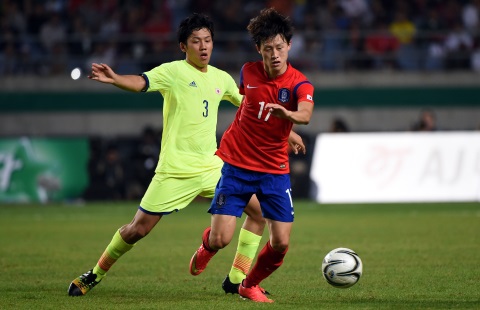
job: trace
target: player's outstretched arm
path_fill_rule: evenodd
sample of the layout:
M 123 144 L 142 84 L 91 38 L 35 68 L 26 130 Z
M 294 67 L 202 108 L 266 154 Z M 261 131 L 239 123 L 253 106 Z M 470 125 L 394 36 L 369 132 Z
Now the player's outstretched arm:
M 105 64 L 101 64 L 93 63 L 92 68 L 91 75 L 88 77 L 93 80 L 108 84 L 112 84 L 120 88 L 128 91 L 139 92 L 144 89 L 146 83 L 143 77 L 136 75 L 120 75 L 115 73 L 111 67 Z

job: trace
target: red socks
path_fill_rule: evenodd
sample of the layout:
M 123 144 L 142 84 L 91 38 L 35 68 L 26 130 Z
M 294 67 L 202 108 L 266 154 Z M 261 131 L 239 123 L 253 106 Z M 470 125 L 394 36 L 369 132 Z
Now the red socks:
M 243 287 L 250 287 L 258 285 L 261 281 L 265 279 L 283 264 L 283 259 L 288 251 L 288 247 L 284 252 L 278 252 L 273 249 L 268 241 L 264 248 L 260 252 L 258 256 L 256 264 L 254 266 L 243 282 Z
M 204 231 L 202 237 L 203 246 L 207 251 L 212 252 L 218 252 L 215 250 L 211 249 L 211 247 L 209 245 L 209 237 L 211 229 L 211 227 L 207 227 Z

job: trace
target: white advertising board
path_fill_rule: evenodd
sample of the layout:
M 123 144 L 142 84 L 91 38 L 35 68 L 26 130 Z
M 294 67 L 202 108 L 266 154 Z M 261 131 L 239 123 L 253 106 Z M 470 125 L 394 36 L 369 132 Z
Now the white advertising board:
M 400 202 L 447 201 L 480 201 L 480 132 L 436 132 L 422 133 L 406 132 L 404 133 L 372 133 L 322 134 L 317 136 L 310 175 L 315 186 L 314 195 L 317 201 L 323 203 Z

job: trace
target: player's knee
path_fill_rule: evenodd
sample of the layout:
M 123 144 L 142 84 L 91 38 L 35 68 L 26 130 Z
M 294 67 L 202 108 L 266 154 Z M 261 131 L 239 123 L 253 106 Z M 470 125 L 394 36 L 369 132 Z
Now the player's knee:
M 214 235 L 210 234 L 209 239 L 209 244 L 212 249 L 217 250 L 222 249 L 228 245 L 230 241 L 229 239 L 224 237 L 226 236 L 218 235 Z
M 287 250 L 289 245 L 288 242 L 285 242 L 279 241 L 277 242 L 272 242 L 271 245 L 272 247 L 275 251 L 283 253 L 284 252 Z
M 131 244 L 135 243 L 143 238 L 148 235 L 151 230 L 150 228 L 144 225 L 140 225 L 136 224 L 138 225 L 129 225 L 125 226 L 122 232 L 122 238 L 123 236 L 125 242 Z
M 150 231 L 150 229 L 144 226 L 139 226 L 138 228 L 137 226 L 136 233 L 137 237 L 141 239 L 148 235 Z

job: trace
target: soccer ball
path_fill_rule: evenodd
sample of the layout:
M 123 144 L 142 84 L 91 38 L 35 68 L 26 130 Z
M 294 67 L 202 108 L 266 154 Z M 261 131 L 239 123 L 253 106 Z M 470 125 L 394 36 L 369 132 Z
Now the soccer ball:
M 359 281 L 362 274 L 363 266 L 361 259 L 353 250 L 346 248 L 336 248 L 328 253 L 323 260 L 322 265 L 322 272 L 323 276 L 330 285 L 339 288 L 347 288 L 352 286 Z

